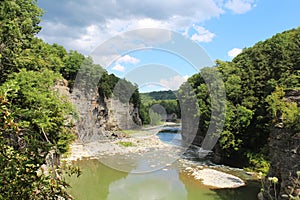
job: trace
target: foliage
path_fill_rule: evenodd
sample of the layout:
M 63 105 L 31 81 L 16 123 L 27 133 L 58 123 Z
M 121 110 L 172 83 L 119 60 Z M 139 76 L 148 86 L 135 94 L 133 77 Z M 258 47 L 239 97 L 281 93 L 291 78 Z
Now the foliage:
M 72 132 L 72 125 L 66 122 L 66 117 L 73 110 L 71 104 L 69 104 L 65 98 L 60 96 L 55 92 L 53 87 L 56 81 L 63 79 L 60 75 L 53 72 L 59 72 L 62 68 L 71 66 L 66 64 L 68 55 L 64 47 L 56 44 L 50 45 L 35 37 L 41 28 L 38 24 L 42 15 L 42 11 L 37 5 L 36 0 L 27 1 L 25 0 L 2 0 L 0 6 L 0 118 L 0 199 L 56 199 L 63 197 L 67 199 L 71 198 L 66 191 L 68 185 L 60 175 L 65 167 L 61 166 L 56 163 L 59 159 L 59 155 L 67 151 L 69 143 L 75 138 Z M 79 170 L 71 170 L 71 174 Z M 46 164 L 49 168 L 42 167 Z
M 145 104 L 141 103 L 139 105 L 139 115 L 141 119 L 143 124 L 150 124 L 151 120 L 149 114 L 149 107 L 144 105 Z
M 47 158 L 50 154 L 50 162 L 54 163 L 52 155 L 58 155 L 67 152 L 69 143 L 75 138 L 72 133 L 71 126 L 66 125 L 66 116 L 72 112 L 72 106 L 66 100 L 51 89 L 54 84 L 61 76 L 49 70 L 45 70 L 42 73 L 22 70 L 18 73 L 13 74 L 11 79 L 5 82 L 0 88 L 1 104 L 0 131 L 0 150 L 0 171 L 0 193 L 2 198 L 7 199 L 51 199 L 61 197 L 70 198 L 65 189 L 68 185 L 60 176 L 60 169 L 58 165 L 48 169 L 48 173 L 39 172 L 43 164 L 46 164 Z
M 156 104 L 157 104 L 161 106 L 165 109 L 167 114 L 171 114 L 175 113 L 178 117 L 179 119 L 181 114 L 179 104 L 177 100 L 152 100 L 152 101 L 145 103 L 143 101 L 143 103 L 148 109 L 152 106 Z
M 74 85 L 74 83 L 77 73 L 79 70 L 85 58 L 84 56 L 76 51 L 71 51 L 73 50 L 69 51 L 67 56 L 65 57 L 64 58 L 64 67 L 60 69 L 60 72 L 65 79 L 68 80 L 68 86 L 72 89 Z
M 275 91 L 270 95 L 266 98 L 266 102 L 270 105 L 268 109 L 272 115 L 274 120 L 272 121 L 275 123 L 281 122 L 285 127 L 291 129 L 295 131 L 299 131 L 300 129 L 300 110 L 295 102 L 288 102 L 284 97 L 285 92 L 284 92 L 282 88 L 277 87 Z
M 250 166 L 251 167 L 246 168 L 246 170 L 253 171 L 261 172 L 262 174 L 266 175 L 268 173 L 270 166 L 270 164 L 268 160 L 264 154 L 260 153 L 261 154 L 257 154 L 250 152 L 249 151 L 246 155 L 249 160 Z
M 176 93 L 170 90 L 168 91 L 156 91 L 148 93 L 141 93 L 140 96 L 141 106 L 140 104 L 139 110 L 140 116 L 144 124 L 150 124 L 151 122 L 149 114 L 149 110 L 153 105 L 157 104 L 161 106 L 165 109 L 166 113 L 167 114 L 171 114 L 175 113 L 177 115 L 177 119 L 181 117 L 181 112 L 180 108 L 179 103 L 175 94 Z
M 40 18 L 42 14 L 42 10 L 37 6 L 37 2 L 34 0 L 29 1 L 25 0 L 2 0 L 0 3 L 0 68 L 0 84 L 4 82 L 7 77 L 10 73 L 15 72 L 19 69 L 18 62 L 25 57 L 20 58 L 21 52 L 29 48 L 35 34 L 39 32 L 40 28 L 37 24 L 40 22 Z
M 45 69 L 50 69 L 56 72 L 57 72 L 61 71 L 59 70 L 64 67 L 64 60 L 67 56 L 67 52 L 64 47 L 61 46 L 57 44 L 50 45 L 37 38 L 33 38 L 27 48 L 23 51 L 20 54 L 16 59 L 17 65 L 19 69 L 24 68 L 28 70 L 32 70 L 39 71 Z
M 254 160 L 259 158 L 255 154 L 259 155 L 266 144 L 270 131 L 273 126 L 272 120 L 280 113 L 282 114 L 285 126 L 294 129 L 299 129 L 299 109 L 296 104 L 285 102 L 283 96 L 279 95 L 279 91 L 275 91 L 277 86 L 283 89 L 288 89 L 299 88 L 300 84 L 300 28 L 298 28 L 278 34 L 263 42 L 259 42 L 251 48 L 247 48 L 230 62 L 216 61 L 216 67 L 211 68 L 211 70 L 216 70 L 221 73 L 224 81 L 227 95 L 226 108 L 226 116 L 225 125 L 218 145 L 224 150 L 223 153 L 229 156 L 236 153 L 242 158 L 247 158 L 250 164 L 255 165 Z M 210 72 L 205 67 L 200 73 L 194 75 L 179 89 L 178 94 L 183 94 L 187 83 L 192 87 L 198 102 L 198 113 L 200 120 L 197 133 L 204 136 L 211 122 L 211 106 L 212 102 L 210 90 L 202 77 L 203 73 Z M 253 153 L 252 157 L 247 156 L 248 151 Z
M 150 110 L 152 106 L 157 104 L 161 106 L 165 109 L 167 115 L 168 114 L 176 114 L 177 118 L 181 118 L 181 112 L 178 100 L 177 99 L 173 99 L 173 96 L 166 95 L 164 94 L 169 94 L 169 92 L 163 91 L 158 91 L 160 92 L 156 92 L 144 93 L 140 94 L 140 102 L 139 113 L 142 120 L 143 124 L 150 124 L 151 122 L 150 111 L 148 110 Z M 160 95 L 161 98 L 162 96 L 162 101 L 161 99 L 155 100 L 150 96 L 153 94 Z M 151 113 L 152 116 L 154 114 L 152 113 Z M 173 91 L 172 94 L 174 95 Z M 176 95 L 175 98 L 177 98 Z M 169 99 L 166 98 L 171 98 Z
M 94 63 L 91 57 L 86 57 L 82 62 L 76 76 L 76 83 L 77 85 L 75 87 L 82 91 L 85 91 L 86 95 L 86 96 L 92 93 L 96 92 L 97 86 L 99 85 L 97 85 L 102 74 L 106 73 L 106 71 L 99 65 Z M 74 72 L 76 71 L 75 69 Z
M 151 125 L 159 125 L 163 122 L 161 122 L 161 117 L 162 119 L 161 115 L 155 112 L 151 109 L 149 110 L 150 124 Z
M 143 100 L 147 100 L 145 99 L 152 100 L 175 100 L 177 99 L 176 95 L 176 91 L 173 91 L 170 90 L 166 91 L 155 91 L 147 93 L 142 93 L 141 95 Z
M 125 79 L 121 79 L 117 77 L 113 74 L 108 74 L 106 71 L 101 74 L 100 80 L 98 86 L 98 91 L 99 95 L 108 98 L 112 97 L 112 96 L 119 99 L 120 101 L 124 103 L 128 102 L 133 103 L 136 108 L 139 104 L 140 99 L 139 98 L 138 86 L 133 84 Z

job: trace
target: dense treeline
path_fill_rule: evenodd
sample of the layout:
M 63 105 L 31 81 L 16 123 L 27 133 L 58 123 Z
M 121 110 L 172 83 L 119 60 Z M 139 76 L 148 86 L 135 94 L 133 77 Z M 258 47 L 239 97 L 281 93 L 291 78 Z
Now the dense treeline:
M 254 167 L 258 170 L 266 171 L 268 167 L 267 157 L 268 153 L 266 148 L 267 140 L 275 118 L 281 113 L 285 124 L 288 127 L 299 128 L 300 118 L 300 112 L 296 105 L 290 103 L 284 102 L 284 90 L 289 89 L 299 89 L 300 83 L 300 28 L 298 28 L 278 34 L 263 42 L 259 42 L 251 48 L 247 48 L 240 54 L 230 62 L 216 61 L 217 64 L 215 68 L 211 70 L 216 70 L 222 74 L 225 85 L 227 97 L 226 104 L 226 116 L 225 125 L 220 138 L 217 148 L 221 154 L 229 160 L 238 157 Z M 200 121 L 198 132 L 199 135 L 205 135 L 210 122 L 211 108 L 209 94 L 206 84 L 202 77 L 204 71 L 210 70 L 204 68 L 200 73 L 189 78 L 187 83 L 183 84 L 179 93 L 181 93 L 185 84 L 190 84 L 193 88 L 198 100 Z
M 177 99 L 176 95 L 176 91 L 169 90 L 167 91 L 154 91 L 147 93 L 141 93 L 142 99 L 149 100 L 151 99 L 156 100 L 175 100 Z
M 156 125 L 162 122 L 163 121 L 168 120 L 175 121 L 181 117 L 181 113 L 179 105 L 178 100 L 150 100 L 144 101 L 142 100 L 140 104 L 139 111 L 140 117 L 144 125 L 145 124 L 149 124 Z M 169 119 L 162 119 L 163 115 L 172 115 L 175 114 L 175 118 Z M 154 120 L 158 123 L 153 123 L 154 118 L 156 118 L 156 120 Z M 156 106 L 159 105 L 159 107 Z
M 178 118 L 182 117 L 181 116 L 180 106 L 176 95 L 176 91 L 167 90 L 169 91 L 155 91 L 147 93 L 141 93 L 140 96 L 141 102 L 142 104 L 140 113 L 143 120 L 144 124 L 149 124 L 151 123 L 151 119 L 150 115 L 154 116 L 156 112 L 157 114 L 160 113 L 155 107 L 154 105 L 160 105 L 165 111 L 167 115 L 176 114 L 177 119 Z M 150 112 L 154 112 L 155 113 L 150 113 Z

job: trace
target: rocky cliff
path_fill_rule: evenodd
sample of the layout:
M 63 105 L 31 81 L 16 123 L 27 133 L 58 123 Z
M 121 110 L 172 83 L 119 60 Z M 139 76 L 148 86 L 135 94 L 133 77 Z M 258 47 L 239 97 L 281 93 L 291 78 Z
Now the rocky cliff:
M 120 100 L 112 98 L 106 98 L 92 92 L 90 93 L 94 95 L 87 94 L 81 91 L 74 89 L 70 94 L 66 81 L 60 81 L 54 88 L 62 94 L 67 95 L 76 108 L 78 115 L 76 121 L 76 126 L 77 130 L 78 138 L 84 142 L 100 139 L 104 139 L 111 135 L 114 131 L 141 128 L 141 120 L 138 113 L 138 108 L 128 102 L 123 104 Z
M 270 134 L 269 144 L 269 148 L 271 164 L 269 172 L 267 176 L 264 181 L 264 192 L 259 195 L 261 199 L 268 199 L 266 200 L 275 199 L 292 199 L 298 195 L 298 200 L 300 195 L 300 173 L 299 175 L 300 167 L 300 132 L 286 128 L 285 129 L 284 122 L 279 121 Z M 296 102 L 299 109 L 300 106 L 300 90 L 290 90 L 285 92 L 286 101 L 291 102 Z

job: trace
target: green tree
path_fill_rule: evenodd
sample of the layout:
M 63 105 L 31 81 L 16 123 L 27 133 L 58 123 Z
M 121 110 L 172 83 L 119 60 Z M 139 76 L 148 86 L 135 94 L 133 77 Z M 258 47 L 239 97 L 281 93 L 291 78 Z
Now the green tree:
M 162 123 L 161 120 L 162 119 L 161 115 L 151 109 L 149 110 L 150 124 L 153 125 L 158 125 Z
M 16 62 L 19 69 L 24 68 L 28 70 L 33 70 L 37 71 L 45 69 L 50 69 L 56 72 L 59 72 L 62 68 L 66 68 L 64 61 L 67 56 L 67 51 L 62 46 L 55 44 L 51 45 L 46 43 L 40 39 L 34 37 L 31 41 L 30 46 L 19 54 L 17 58 L 16 57 Z
M 40 26 L 38 26 L 42 14 L 42 10 L 37 6 L 37 2 L 34 0 L 29 1 L 25 0 L 4 0 L 0 2 L 0 66 L 0 84 L 2 84 L 11 72 L 15 72 L 19 69 L 18 62 L 18 57 L 21 53 L 23 51 L 30 47 L 30 44 L 34 37 L 34 35 L 38 33 L 40 29 Z
M 85 58 L 84 55 L 81 54 L 76 51 L 71 51 L 73 50 L 69 51 L 67 56 L 63 57 L 64 59 L 64 65 L 60 70 L 60 72 L 65 79 L 68 80 L 68 84 L 69 88 L 73 89 L 75 79 L 77 74 L 79 70 L 82 65 Z
M 53 90 L 54 83 L 63 77 L 49 70 L 45 70 L 42 72 L 37 72 L 22 70 L 20 72 L 11 75 L 11 79 L 5 82 L 0 88 L 0 166 L 0 195 L 1 199 L 57 199 L 60 197 L 70 198 L 66 190 L 67 184 L 61 175 L 61 170 L 60 166 L 55 164 L 55 160 L 53 156 L 58 156 L 66 152 L 70 143 L 74 138 L 71 124 L 66 123 L 66 117 L 74 112 L 71 105 L 66 99 Z M 43 172 L 42 164 L 50 164 L 47 172 Z
M 287 101 L 288 100 L 284 97 L 285 93 L 283 90 L 283 88 L 277 87 L 275 91 L 270 95 L 266 98 L 266 101 L 269 105 L 268 111 L 272 114 L 273 118 L 273 122 L 276 126 L 277 123 L 282 123 L 282 128 L 283 126 L 290 129 L 294 132 L 300 131 L 300 110 L 295 102 L 292 103 Z
M 222 75 L 226 90 L 227 96 L 225 125 L 218 144 L 225 156 L 238 155 L 239 160 L 248 159 L 250 164 L 257 163 L 254 159 L 264 160 L 267 156 L 267 151 L 265 151 L 270 131 L 274 125 L 272 122 L 277 111 L 277 115 L 281 112 L 287 126 L 292 127 L 296 130 L 298 126 L 299 114 L 296 104 L 288 104 L 276 89 L 277 86 L 283 90 L 300 88 L 300 28 L 296 28 L 276 35 L 265 41 L 259 42 L 252 47 L 243 49 L 243 52 L 236 57 L 230 62 L 216 61 L 216 66 L 211 69 L 219 71 Z M 187 83 L 192 87 L 198 102 L 198 113 L 200 120 L 198 130 L 198 135 L 203 136 L 210 124 L 212 104 L 211 93 L 214 90 L 208 90 L 208 86 L 202 77 L 203 74 L 207 74 L 208 70 L 204 68 L 199 74 L 196 74 L 189 78 Z M 186 86 L 184 83 L 178 93 L 184 93 Z M 209 86 L 211 89 L 215 86 Z

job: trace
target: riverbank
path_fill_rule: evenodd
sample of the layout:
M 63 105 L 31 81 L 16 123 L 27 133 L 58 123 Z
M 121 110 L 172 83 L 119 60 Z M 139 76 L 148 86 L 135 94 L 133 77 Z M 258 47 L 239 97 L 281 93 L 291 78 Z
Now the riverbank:
M 133 134 L 129 137 L 119 138 L 111 140 L 89 142 L 84 144 L 77 141 L 71 145 L 71 150 L 68 156 L 64 159 L 70 162 L 85 159 L 97 159 L 111 167 L 122 171 L 125 169 L 129 171 L 133 169 L 137 172 L 148 172 L 158 170 L 168 171 L 170 168 L 173 162 L 178 161 L 177 164 L 182 172 L 200 182 L 204 185 L 211 188 L 235 188 L 245 186 L 245 182 L 240 178 L 228 173 L 222 172 L 215 168 L 211 168 L 208 166 L 196 165 L 190 161 L 180 158 L 185 149 L 181 147 L 170 145 L 162 142 L 156 134 L 158 130 L 150 129 L 152 133 L 142 131 L 136 134 Z M 129 168 L 122 168 L 122 162 L 126 160 L 127 164 L 129 159 L 144 160 L 143 168 L 137 170 L 138 166 L 133 165 Z M 107 161 L 108 158 L 113 158 L 110 162 Z M 145 160 L 150 160 L 147 164 Z M 114 164 L 117 159 L 118 163 Z
M 152 135 L 145 137 L 129 137 L 111 140 L 104 140 L 106 141 L 101 140 L 87 143 L 82 143 L 79 141 L 75 141 L 70 147 L 70 151 L 68 156 L 63 160 L 72 161 L 81 160 L 87 158 L 97 158 L 98 156 L 111 155 L 122 155 L 130 153 L 144 153 L 149 151 L 152 149 L 162 149 L 167 148 L 170 146 L 161 142 L 156 135 Z

